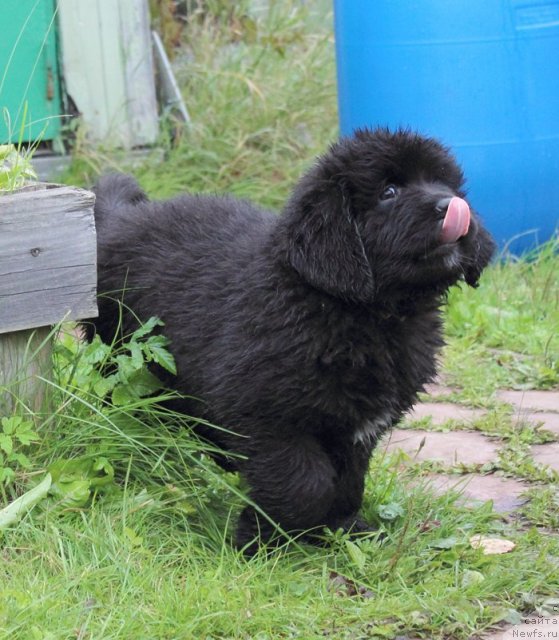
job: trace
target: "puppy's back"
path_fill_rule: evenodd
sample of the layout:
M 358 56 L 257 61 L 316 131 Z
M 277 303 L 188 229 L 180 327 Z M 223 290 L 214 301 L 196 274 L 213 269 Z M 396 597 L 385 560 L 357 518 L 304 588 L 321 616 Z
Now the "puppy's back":
M 174 316 L 182 314 L 186 308 L 192 321 L 205 322 L 203 318 L 197 318 L 194 309 L 204 309 L 209 314 L 214 305 L 223 304 L 218 298 L 226 294 L 265 242 L 277 219 L 275 214 L 257 209 L 250 203 L 228 196 L 184 195 L 165 201 L 150 201 L 133 178 L 120 174 L 102 177 L 94 188 L 97 198 L 95 207 L 98 253 L 98 284 L 100 317 L 94 323 L 104 340 L 112 341 L 120 314 L 115 305 L 120 300 L 135 313 L 125 315 L 132 322 L 123 329 L 133 329 L 135 314 L 143 321 L 156 314 L 169 324 L 173 324 Z
M 95 221 L 98 234 L 103 237 L 114 227 L 113 232 L 132 237 L 137 233 L 142 234 L 154 231 L 165 237 L 169 232 L 178 233 L 177 239 L 188 239 L 194 242 L 206 242 L 230 244 L 240 247 L 257 241 L 258 237 L 270 230 L 276 220 L 276 214 L 258 209 L 249 202 L 229 196 L 193 195 L 183 195 L 166 201 L 156 202 L 149 201 L 148 197 L 132 176 L 115 173 L 102 176 L 93 189 L 96 195 L 95 212 Z

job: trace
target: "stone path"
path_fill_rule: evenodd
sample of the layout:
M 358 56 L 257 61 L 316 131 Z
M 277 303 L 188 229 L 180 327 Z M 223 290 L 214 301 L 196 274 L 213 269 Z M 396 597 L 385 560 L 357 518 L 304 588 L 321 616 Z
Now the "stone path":
M 439 385 L 431 385 L 429 392 L 438 402 L 428 401 L 417 405 L 408 417 L 413 421 L 419 420 L 418 427 L 394 429 L 384 442 L 387 451 L 401 451 L 405 453 L 404 464 L 432 461 L 442 473 L 427 473 L 428 482 L 436 493 L 455 489 L 461 492 L 462 503 L 473 506 L 491 500 L 495 511 L 503 513 L 511 513 L 527 501 L 522 495 L 531 486 L 529 482 L 491 472 L 493 464 L 498 461 L 498 451 L 506 443 L 498 437 L 490 437 L 467 428 L 476 420 L 484 416 L 485 410 L 467 408 L 447 401 L 452 389 Z M 509 405 L 512 410 L 512 420 L 521 423 L 531 422 L 542 427 L 556 436 L 558 441 L 531 446 L 531 453 L 535 462 L 559 472 L 559 390 L 549 391 L 516 391 L 504 390 L 498 392 L 497 399 Z M 522 624 L 484 635 L 484 640 L 505 640 L 516 637 L 535 637 L 519 634 L 534 630 L 534 624 Z M 559 618 L 546 631 L 552 630 L 559 635 Z M 423 420 L 429 421 L 437 430 L 430 430 Z M 463 474 L 450 473 L 451 469 L 456 471 L 458 465 Z M 440 425 L 450 425 L 444 431 Z M 537 630 L 542 631 L 542 626 L 538 625 Z
M 505 444 L 499 437 L 490 437 L 469 429 L 474 420 L 481 418 L 486 412 L 481 409 L 472 409 L 444 401 L 440 402 L 424 402 L 417 405 L 409 415 L 410 420 L 422 420 L 428 417 L 435 427 L 447 423 L 451 425 L 448 431 L 434 431 L 418 428 L 394 429 L 385 440 L 385 446 L 388 451 L 400 450 L 406 453 L 411 462 L 434 461 L 449 469 L 458 465 L 467 465 L 475 467 L 491 466 L 497 459 L 499 449 Z M 534 460 L 559 472 L 559 391 L 500 391 L 497 395 L 499 400 L 511 405 L 513 421 L 528 422 L 538 425 L 557 436 L 557 442 L 531 446 L 531 452 Z M 461 477 L 432 474 L 433 484 L 440 489 L 447 489 L 456 481 L 465 487 L 465 496 L 474 501 L 492 499 L 500 511 L 508 504 L 512 508 L 518 505 L 517 496 L 530 485 L 515 479 L 479 473 L 485 469 L 473 469 L 474 472 Z M 453 390 L 435 384 L 428 389 L 434 397 L 445 399 Z

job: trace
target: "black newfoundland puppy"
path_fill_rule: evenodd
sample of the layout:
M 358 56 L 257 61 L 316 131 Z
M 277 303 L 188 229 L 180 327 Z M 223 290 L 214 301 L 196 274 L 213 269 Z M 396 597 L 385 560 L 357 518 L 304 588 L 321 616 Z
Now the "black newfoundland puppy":
M 359 531 L 366 525 L 358 517 L 369 459 L 378 439 L 415 403 L 417 395 L 436 374 L 436 355 L 442 345 L 440 309 L 449 287 L 462 279 L 473 287 L 493 254 L 494 243 L 464 199 L 463 175 L 449 151 L 435 140 L 404 131 L 362 130 L 334 144 L 299 181 L 280 216 L 234 198 L 186 195 L 164 202 L 151 202 L 132 178 L 122 175 L 105 176 L 97 183 L 95 212 L 98 237 L 99 316 L 88 329 L 90 338 L 95 329 L 105 341 L 112 341 L 119 326 L 125 335 L 151 316 L 161 317 L 179 372 L 165 384 L 191 397 L 178 401 L 175 408 L 227 429 L 200 428 L 202 436 L 238 456 L 221 458 L 224 468 L 238 470 L 249 483 L 251 499 L 287 532 L 298 532 L 323 526 Z M 244 508 L 238 525 L 237 545 L 253 551 L 255 539 L 267 540 L 275 529 L 251 507 Z

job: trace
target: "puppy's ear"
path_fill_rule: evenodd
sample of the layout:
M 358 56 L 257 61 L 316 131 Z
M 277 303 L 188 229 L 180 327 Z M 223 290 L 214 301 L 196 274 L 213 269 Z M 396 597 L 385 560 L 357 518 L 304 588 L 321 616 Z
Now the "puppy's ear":
M 484 228 L 480 226 L 477 234 L 474 240 L 473 253 L 472 261 L 465 270 L 464 275 L 465 282 L 472 287 L 476 288 L 481 274 L 483 270 L 489 263 L 496 249 L 496 245 L 491 236 Z
M 315 287 L 338 297 L 359 302 L 371 302 L 374 296 L 373 276 L 358 226 L 352 214 L 351 207 L 343 183 L 320 182 L 317 184 L 299 185 L 283 214 L 287 235 L 285 248 L 288 262 L 306 281 Z

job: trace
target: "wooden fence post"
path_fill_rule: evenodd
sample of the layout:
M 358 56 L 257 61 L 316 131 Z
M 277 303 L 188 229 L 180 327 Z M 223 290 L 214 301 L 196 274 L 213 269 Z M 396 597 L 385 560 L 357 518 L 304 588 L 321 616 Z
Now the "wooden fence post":
M 51 330 L 47 326 L 38 329 L 17 331 L 0 335 L 0 388 L 2 392 L 0 396 L 0 415 L 10 415 L 17 407 L 36 413 L 46 409 L 45 386 L 43 380 L 51 378 Z

